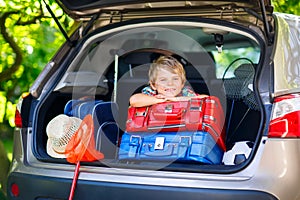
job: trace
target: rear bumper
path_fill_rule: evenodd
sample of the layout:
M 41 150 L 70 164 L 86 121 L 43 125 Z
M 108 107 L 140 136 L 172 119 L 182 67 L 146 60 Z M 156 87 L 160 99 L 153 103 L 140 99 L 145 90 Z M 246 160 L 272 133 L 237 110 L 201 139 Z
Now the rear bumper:
M 91 200 L 96 199 L 113 199 L 118 200 L 133 199 L 154 200 L 152 199 L 163 200 L 169 199 L 176 200 L 197 200 L 201 199 L 228 200 L 248 200 L 258 199 L 261 200 L 275 200 L 276 198 L 270 194 L 261 191 L 243 190 L 206 189 L 200 188 L 167 187 L 163 186 L 156 186 L 132 184 L 111 183 L 79 180 L 74 194 L 74 200 L 79 200 L 87 199 Z M 10 174 L 8 182 L 8 188 L 13 184 L 14 183 L 18 185 L 20 193 L 18 197 L 13 197 L 11 193 L 8 189 L 8 195 L 11 200 L 23 199 L 50 200 L 61 200 L 68 199 L 72 181 L 71 179 L 57 178 L 23 174 L 14 172 Z

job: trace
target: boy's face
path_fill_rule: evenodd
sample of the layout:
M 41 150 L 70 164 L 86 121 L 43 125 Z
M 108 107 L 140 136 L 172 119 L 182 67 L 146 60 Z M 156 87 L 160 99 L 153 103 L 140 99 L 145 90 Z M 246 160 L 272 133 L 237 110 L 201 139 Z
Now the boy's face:
M 181 91 L 184 86 L 184 84 L 181 78 L 178 74 L 170 72 L 164 69 L 159 69 L 157 72 L 157 76 L 155 82 L 151 84 L 152 88 L 158 91 L 156 92 L 167 97 L 174 97 L 181 93 Z

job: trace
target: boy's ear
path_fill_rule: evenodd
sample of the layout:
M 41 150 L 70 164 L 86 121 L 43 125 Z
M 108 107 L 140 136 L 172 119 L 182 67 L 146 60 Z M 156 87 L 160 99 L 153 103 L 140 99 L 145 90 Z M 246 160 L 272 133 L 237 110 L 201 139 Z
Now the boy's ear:
M 153 90 L 156 90 L 155 84 L 154 84 L 151 82 L 149 82 L 150 86 Z

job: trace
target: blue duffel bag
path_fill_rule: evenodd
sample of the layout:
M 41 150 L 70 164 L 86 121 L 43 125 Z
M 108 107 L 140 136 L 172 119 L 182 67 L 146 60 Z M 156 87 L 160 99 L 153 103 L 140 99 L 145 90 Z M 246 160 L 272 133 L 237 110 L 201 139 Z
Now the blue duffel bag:
M 114 102 L 107 102 L 100 100 L 96 100 L 89 98 L 85 98 L 81 99 L 72 100 L 68 101 L 64 109 L 64 114 L 82 119 L 87 115 L 90 114 L 92 115 L 95 131 L 94 129 L 95 141 L 96 149 L 104 154 L 106 158 L 115 158 L 116 154 L 115 155 L 119 134 L 119 127 L 117 123 L 118 115 L 118 105 Z

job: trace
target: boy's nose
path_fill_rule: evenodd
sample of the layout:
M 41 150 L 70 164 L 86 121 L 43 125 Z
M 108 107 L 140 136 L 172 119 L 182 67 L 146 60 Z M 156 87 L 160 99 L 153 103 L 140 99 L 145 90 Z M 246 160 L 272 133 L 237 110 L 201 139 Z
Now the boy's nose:
M 167 84 L 169 85 L 173 85 L 173 80 L 168 80 Z

